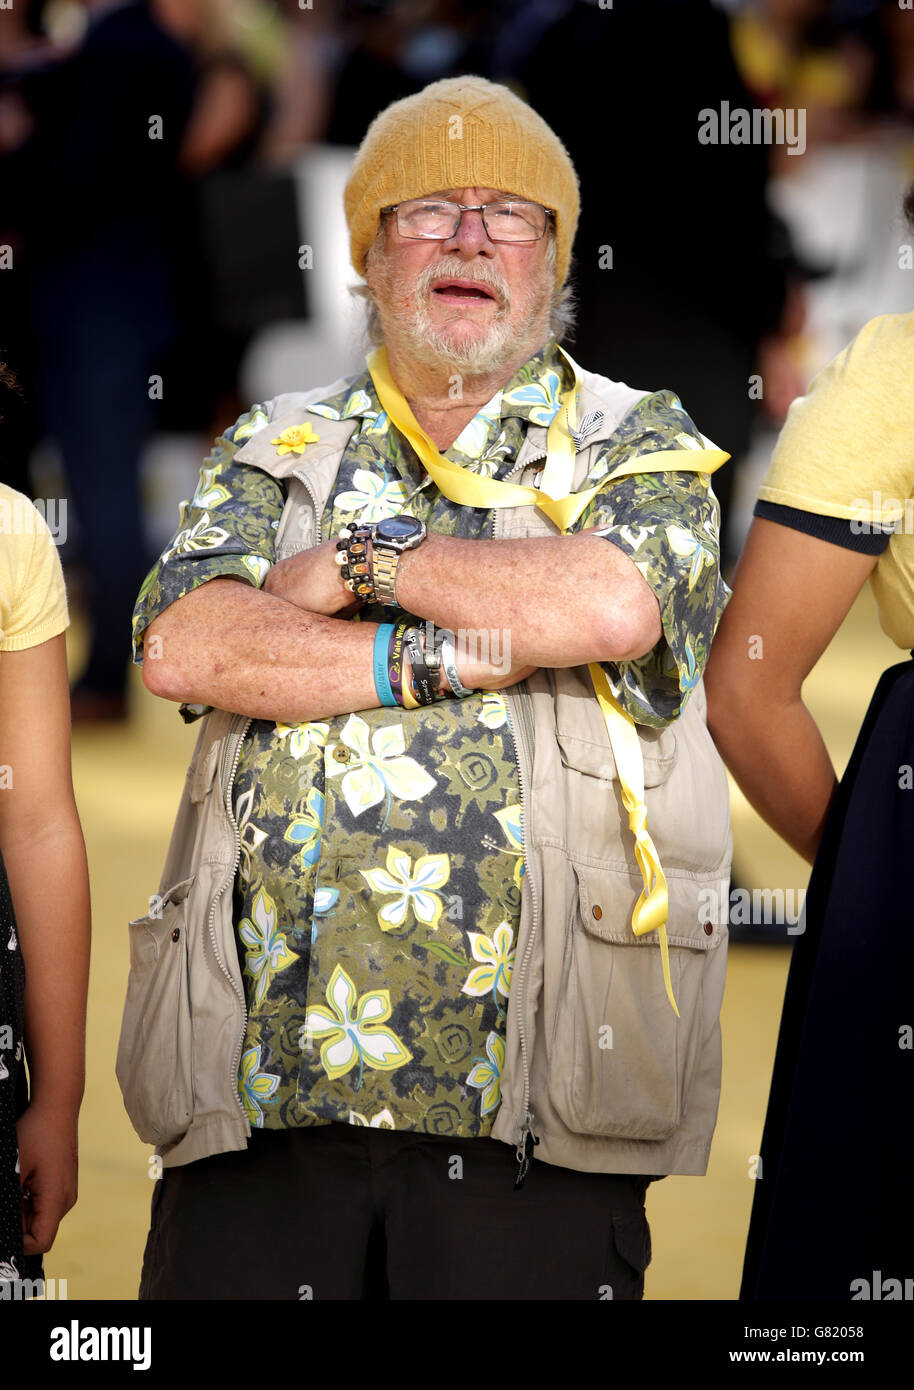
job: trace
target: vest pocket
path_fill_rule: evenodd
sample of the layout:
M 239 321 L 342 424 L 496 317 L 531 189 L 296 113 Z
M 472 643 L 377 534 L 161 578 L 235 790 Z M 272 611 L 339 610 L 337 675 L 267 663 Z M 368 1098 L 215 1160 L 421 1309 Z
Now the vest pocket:
M 555 734 L 562 762 L 566 767 L 606 782 L 615 781 L 618 775 L 603 713 L 595 695 L 592 681 L 587 666 L 560 669 L 546 672 L 554 704 Z M 642 757 L 645 788 L 662 785 L 669 777 L 677 762 L 679 740 L 676 725 L 670 724 L 660 729 L 637 724 Z
M 194 882 L 194 876 L 170 888 L 158 904 L 159 913 L 129 922 L 130 972 L 115 1069 L 129 1118 L 141 1140 L 158 1145 L 172 1144 L 187 1131 L 193 1115 L 193 1039 L 189 989 L 186 915 L 188 894 Z
M 549 1094 L 557 1113 L 573 1133 L 642 1140 L 666 1140 L 685 1118 L 689 1085 L 703 1034 L 703 978 L 710 953 L 722 940 L 722 929 L 699 911 L 703 890 L 714 876 L 668 876 L 670 911 L 667 925 L 671 980 L 680 1015 L 677 1020 L 666 995 L 657 932 L 637 939 L 631 929 L 631 912 L 641 888 L 640 878 L 628 872 L 570 862 L 576 885 L 563 948 L 554 952 L 556 974 L 545 990 L 555 1012 L 547 1021 L 546 1036 L 550 1040 Z

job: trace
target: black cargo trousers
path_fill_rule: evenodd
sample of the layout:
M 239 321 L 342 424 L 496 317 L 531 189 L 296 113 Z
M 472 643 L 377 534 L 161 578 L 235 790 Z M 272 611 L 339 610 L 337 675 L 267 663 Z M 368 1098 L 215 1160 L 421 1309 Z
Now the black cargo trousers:
M 643 1200 L 651 1177 L 581 1172 L 534 1159 L 521 1189 L 514 1189 L 517 1161 L 512 1147 L 492 1138 L 457 1138 L 336 1123 L 285 1130 L 253 1130 L 248 1147 L 165 1170 L 155 1187 L 139 1299 L 549 1299 L 641 1299 L 652 1246 Z

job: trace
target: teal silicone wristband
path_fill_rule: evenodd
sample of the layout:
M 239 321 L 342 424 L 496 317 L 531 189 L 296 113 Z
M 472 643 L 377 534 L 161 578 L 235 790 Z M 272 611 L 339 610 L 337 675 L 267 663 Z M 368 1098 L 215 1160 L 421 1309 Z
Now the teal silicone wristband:
M 396 707 L 398 703 L 393 693 L 388 674 L 388 651 L 390 639 L 395 629 L 395 624 L 380 624 L 377 629 L 373 651 L 373 671 L 377 694 L 383 706 Z

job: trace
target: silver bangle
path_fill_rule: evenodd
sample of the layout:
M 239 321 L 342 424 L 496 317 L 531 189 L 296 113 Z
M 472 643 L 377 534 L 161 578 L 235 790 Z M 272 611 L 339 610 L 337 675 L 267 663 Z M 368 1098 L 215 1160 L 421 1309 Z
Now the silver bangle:
M 460 681 L 456 666 L 456 649 L 452 634 L 442 638 L 440 645 L 441 662 L 444 668 L 448 683 L 455 697 L 464 698 L 474 693 L 472 689 L 467 687 Z

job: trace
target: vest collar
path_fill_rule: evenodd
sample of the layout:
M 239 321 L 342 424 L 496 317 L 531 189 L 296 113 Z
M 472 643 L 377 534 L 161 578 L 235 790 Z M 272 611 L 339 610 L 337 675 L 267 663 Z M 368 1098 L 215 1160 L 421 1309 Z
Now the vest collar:
M 308 393 L 304 398 L 298 393 L 277 397 L 278 411 L 266 425 L 254 433 L 235 454 L 237 461 L 257 467 L 280 480 L 304 471 L 313 479 L 315 488 L 325 496 L 333 484 L 341 457 L 362 417 L 356 415 L 342 420 L 333 420 L 309 411 L 308 402 L 322 403 L 338 384 Z M 583 442 L 577 453 L 592 460 L 591 448 L 608 440 L 615 431 L 621 419 L 645 393 L 582 369 L 578 420 L 591 411 L 601 410 L 603 418 Z M 532 459 L 545 456 L 547 427 L 528 422 L 515 464 L 524 465 Z M 279 453 L 276 441 L 287 428 L 308 423 L 318 441 L 307 445 L 302 453 Z M 590 463 L 580 477 L 586 476 Z M 575 487 L 581 485 L 576 476 Z

